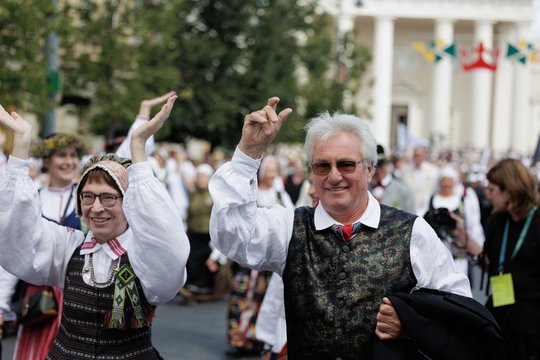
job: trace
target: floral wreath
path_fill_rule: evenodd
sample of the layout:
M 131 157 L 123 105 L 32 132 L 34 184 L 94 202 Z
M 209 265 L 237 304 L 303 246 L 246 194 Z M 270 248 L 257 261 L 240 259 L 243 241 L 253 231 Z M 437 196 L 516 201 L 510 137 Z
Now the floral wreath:
M 77 136 L 69 134 L 61 133 L 56 133 L 45 138 L 38 143 L 33 145 L 31 151 L 31 156 L 37 158 L 49 158 L 52 154 L 60 149 L 72 146 L 77 150 L 79 157 L 80 157 L 86 153 L 86 147 L 84 143 Z

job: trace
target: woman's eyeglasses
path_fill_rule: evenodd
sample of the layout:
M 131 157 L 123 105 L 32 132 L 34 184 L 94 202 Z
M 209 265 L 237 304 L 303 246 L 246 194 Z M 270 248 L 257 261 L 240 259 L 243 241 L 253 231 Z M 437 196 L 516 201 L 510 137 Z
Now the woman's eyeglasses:
M 338 171 L 342 174 L 349 174 L 355 172 L 357 164 L 364 163 L 365 160 L 357 161 L 347 160 L 342 161 L 337 161 L 335 165 Z M 329 174 L 332 168 L 332 164 L 329 162 L 321 162 L 317 163 L 312 163 L 311 166 L 312 170 L 315 175 L 325 175 Z
M 112 207 L 115 205 L 118 198 L 122 198 L 123 196 L 107 193 L 103 193 L 98 195 L 90 192 L 82 192 L 80 196 L 81 203 L 86 206 L 90 206 L 94 203 L 96 198 L 99 198 L 100 203 L 105 207 Z

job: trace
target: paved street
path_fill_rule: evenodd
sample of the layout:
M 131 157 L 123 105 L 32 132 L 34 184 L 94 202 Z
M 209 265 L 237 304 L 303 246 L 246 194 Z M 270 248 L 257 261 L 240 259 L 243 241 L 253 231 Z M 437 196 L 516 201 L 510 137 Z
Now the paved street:
M 170 360 L 222 360 L 228 358 L 223 355 L 227 348 L 226 335 L 226 302 L 222 301 L 181 306 L 177 305 L 178 298 L 170 303 L 158 307 L 153 327 L 153 344 L 165 359 Z M 3 354 L 2 360 L 10 360 L 15 339 L 12 337 L 2 340 Z

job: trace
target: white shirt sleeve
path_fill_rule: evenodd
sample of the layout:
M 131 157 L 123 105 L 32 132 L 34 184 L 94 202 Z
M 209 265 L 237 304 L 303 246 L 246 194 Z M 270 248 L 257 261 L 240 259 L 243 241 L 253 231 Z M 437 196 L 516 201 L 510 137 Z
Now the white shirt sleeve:
M 294 216 L 294 209 L 276 205 L 270 208 L 257 208 L 257 186 L 256 173 L 261 160 L 254 160 L 237 149 L 231 161 L 221 166 L 212 177 L 209 184 L 209 189 L 214 202 L 210 222 L 210 232 L 212 244 L 226 256 L 242 265 L 259 270 L 268 270 L 276 272 L 281 275 L 285 267 L 288 245 L 292 235 Z
M 82 232 L 50 222 L 41 216 L 41 203 L 37 189 L 28 175 L 28 161 L 11 156 L 5 169 L 0 170 L 0 235 L 0 249 L 0 265 L 12 274 L 30 283 L 39 285 L 44 284 L 57 286 L 63 288 L 66 267 L 73 252 L 84 240 L 84 236 Z
M 456 271 L 452 257 L 449 251 L 443 244 L 434 231 L 423 218 L 417 217 L 413 226 L 410 247 L 410 255 L 413 271 L 417 279 L 417 287 L 436 289 L 442 290 L 469 297 L 472 297 L 469 280 L 464 273 Z
M 153 305 L 157 305 L 170 301 L 184 284 L 186 277 L 185 267 L 190 250 L 188 238 L 185 232 L 182 220 L 165 187 L 153 176 L 151 167 L 148 161 L 131 165 L 128 169 L 129 175 L 129 186 L 124 198 L 123 209 L 133 235 L 128 251 L 130 262 L 141 283 L 144 292 L 148 301 Z

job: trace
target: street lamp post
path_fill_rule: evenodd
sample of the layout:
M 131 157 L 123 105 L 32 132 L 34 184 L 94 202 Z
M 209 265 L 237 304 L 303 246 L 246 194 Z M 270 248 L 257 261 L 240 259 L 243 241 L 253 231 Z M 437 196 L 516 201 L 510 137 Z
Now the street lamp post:
M 55 132 L 56 132 L 56 97 L 60 90 L 61 78 L 60 80 L 59 61 L 59 38 L 55 28 L 54 25 L 47 35 L 46 40 L 47 66 L 48 103 L 48 112 L 43 117 L 41 135 L 43 138 Z M 53 22 L 56 18 L 58 7 L 58 0 L 52 0 L 52 12 L 49 17 L 49 21 Z

